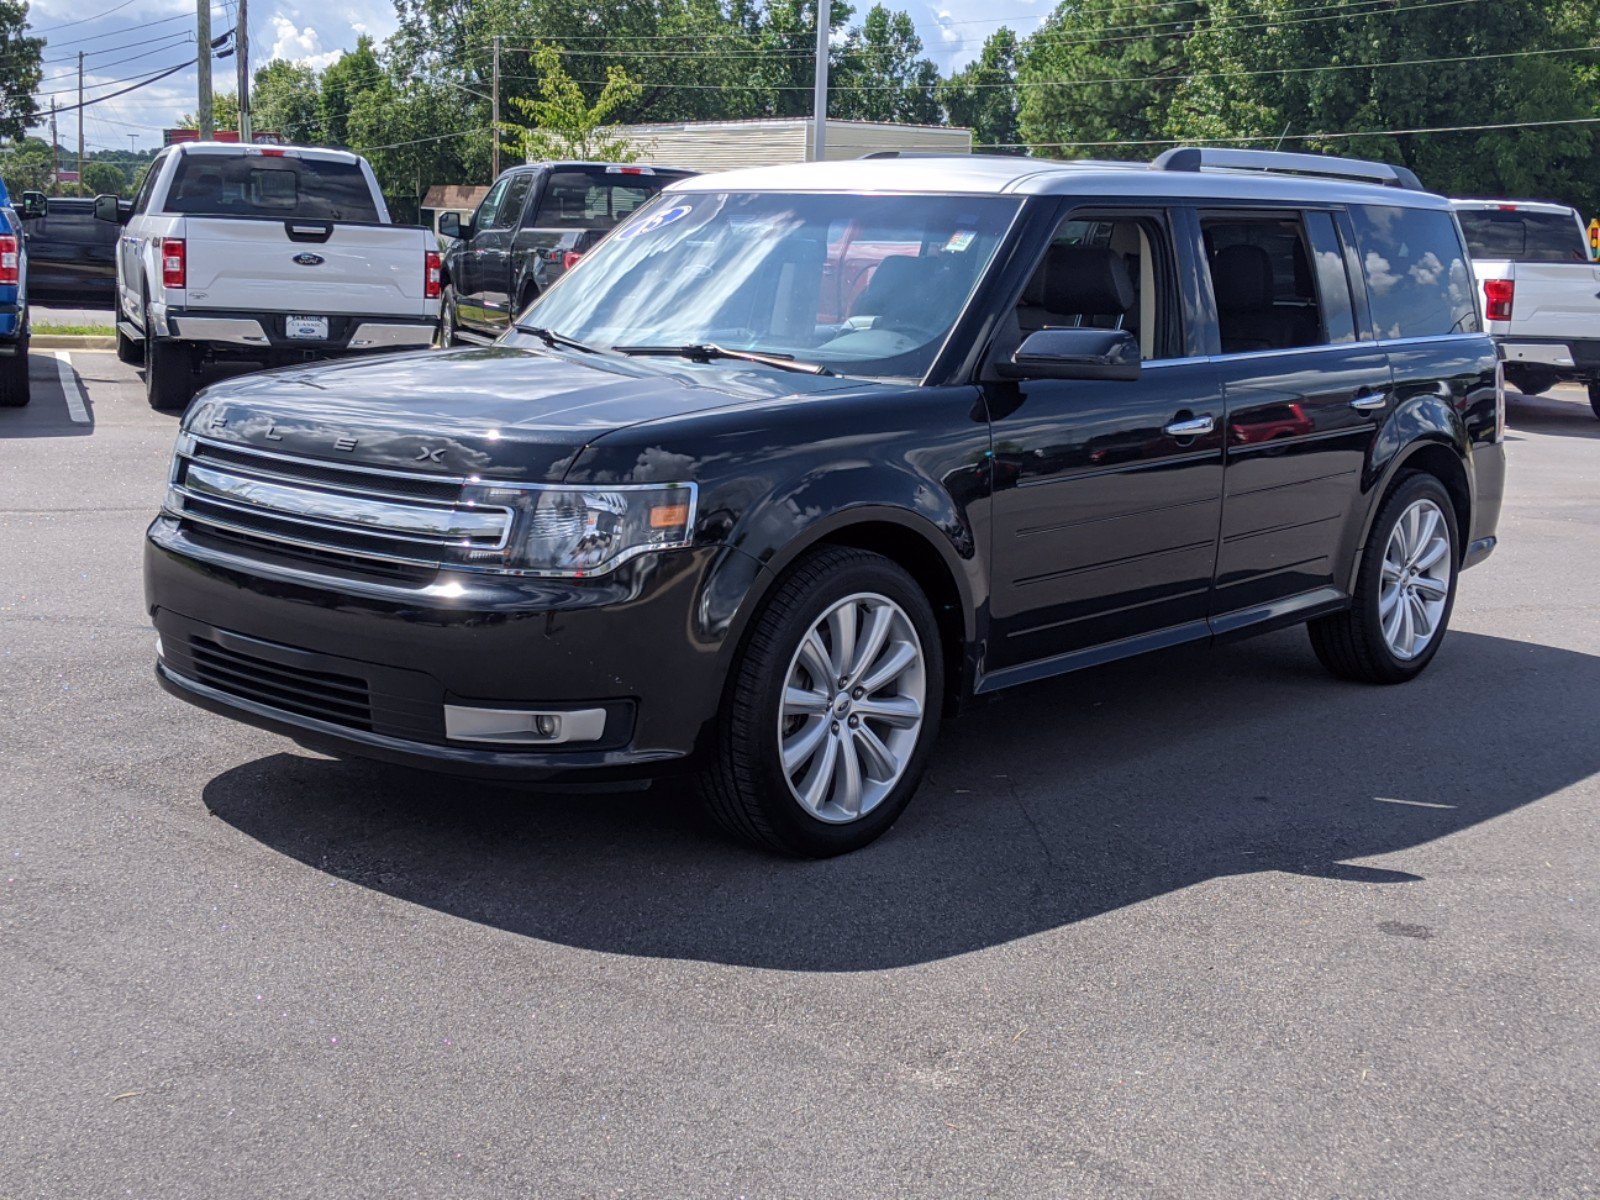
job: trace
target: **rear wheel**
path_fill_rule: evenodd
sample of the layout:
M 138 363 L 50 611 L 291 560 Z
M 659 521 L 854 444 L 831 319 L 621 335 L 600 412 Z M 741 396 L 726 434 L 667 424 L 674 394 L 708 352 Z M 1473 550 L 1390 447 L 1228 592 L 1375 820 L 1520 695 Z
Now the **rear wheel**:
M 702 782 L 711 815 L 730 832 L 763 848 L 800 857 L 825 857 L 864 847 L 892 826 L 917 788 L 938 730 L 944 670 L 936 620 L 929 602 L 909 573 L 884 557 L 854 548 L 828 548 L 804 560 L 784 579 L 758 616 L 739 660 L 720 725 L 716 757 Z
M 1600 383 L 1592 382 L 1588 386 L 1588 396 L 1591 407 L 1597 418 L 1600 418 Z
M 185 343 L 155 338 L 154 318 L 147 307 L 145 311 L 144 370 L 147 400 L 151 408 L 161 411 L 183 411 L 196 391 L 195 358 L 192 347 Z
M 19 407 L 27 405 L 31 397 L 29 377 L 29 337 L 26 333 L 17 343 L 14 354 L 0 359 L 0 407 Z
M 1442 484 L 1432 475 L 1416 473 L 1403 477 L 1383 505 L 1364 552 L 1351 609 L 1309 623 L 1313 649 L 1325 667 L 1341 678 L 1374 683 L 1400 683 L 1415 677 L 1427 666 L 1443 641 L 1455 596 L 1459 559 L 1459 538 L 1452 501 Z

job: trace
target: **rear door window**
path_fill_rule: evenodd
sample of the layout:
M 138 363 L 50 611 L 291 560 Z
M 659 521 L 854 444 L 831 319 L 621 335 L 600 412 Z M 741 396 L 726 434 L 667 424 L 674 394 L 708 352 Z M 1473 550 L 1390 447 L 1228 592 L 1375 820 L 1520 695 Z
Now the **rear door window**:
M 1326 343 L 1337 328 L 1324 332 L 1324 314 L 1305 231 L 1299 216 L 1201 216 L 1204 241 L 1217 308 L 1221 352 L 1227 354 L 1280 350 Z M 1349 309 L 1348 289 L 1343 304 Z
M 1349 210 L 1361 256 L 1376 338 L 1393 339 L 1479 332 L 1473 277 L 1455 220 L 1447 210 L 1354 204 Z
M 378 222 L 380 218 L 372 191 L 358 163 L 262 154 L 186 154 L 180 158 L 165 205 L 165 211 L 190 215 L 360 222 Z
M 673 178 L 654 175 L 616 174 L 601 170 L 560 170 L 552 172 L 548 178 L 539 204 L 530 225 L 542 229 L 609 230 L 662 190 Z
M 1508 208 L 1504 209 L 1460 209 L 1457 213 L 1471 256 L 1477 259 L 1510 261 L 1533 264 L 1586 262 L 1590 260 L 1583 231 L 1572 213 L 1554 213 Z

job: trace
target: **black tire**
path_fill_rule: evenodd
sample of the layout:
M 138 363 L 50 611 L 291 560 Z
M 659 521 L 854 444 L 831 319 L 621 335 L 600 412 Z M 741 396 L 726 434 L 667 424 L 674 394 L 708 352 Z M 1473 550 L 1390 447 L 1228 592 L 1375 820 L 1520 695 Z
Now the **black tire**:
M 144 345 L 142 341 L 127 336 L 122 330 L 119 325 L 116 334 L 116 356 L 119 361 L 125 364 L 137 366 L 144 362 Z
M 1557 375 L 1552 371 L 1509 366 L 1505 373 L 1507 381 L 1517 391 L 1525 396 L 1536 396 L 1548 391 L 1559 381 Z
M 1600 418 L 1600 383 L 1592 382 L 1587 387 L 1589 401 L 1593 412 L 1597 418 Z
M 144 364 L 147 401 L 152 409 L 165 412 L 180 412 L 184 410 L 197 390 L 193 350 L 184 343 L 146 338 Z
M 1405 683 L 1426 668 L 1446 638 L 1458 583 L 1462 549 L 1453 501 L 1440 481 L 1433 475 L 1413 471 L 1400 477 L 1386 497 L 1363 551 L 1351 608 L 1313 621 L 1307 626 L 1317 659 L 1335 676 L 1354 681 L 1381 684 Z M 1425 647 L 1412 658 L 1400 658 L 1390 647 L 1383 633 L 1380 609 L 1384 557 L 1393 529 L 1408 508 L 1422 498 L 1432 500 L 1442 515 L 1450 546 L 1450 573 L 1444 605 L 1435 633 Z
M 459 343 L 456 334 L 459 324 L 456 303 L 456 294 L 453 287 L 447 284 L 442 288 L 440 302 L 440 323 L 437 339 L 440 348 L 449 349 Z
M 885 833 L 900 815 L 918 786 L 937 737 L 943 694 L 944 665 L 937 621 L 930 603 L 910 574 L 886 557 L 858 549 L 831 546 L 802 558 L 784 577 L 759 611 L 734 667 L 719 720 L 713 759 L 701 776 L 702 793 L 711 816 L 728 832 L 761 848 L 796 857 L 828 857 L 861 848 Z M 904 770 L 873 809 L 846 823 L 829 823 L 801 806 L 781 766 L 780 709 L 789 671 L 804 637 L 840 601 L 860 593 L 888 599 L 908 618 L 922 651 L 923 689 L 921 725 L 903 758 Z M 834 736 L 840 736 L 841 723 L 833 722 Z
M 26 334 L 19 342 L 13 355 L 0 358 L 0 407 L 22 407 L 27 405 L 31 398 L 31 387 L 29 379 L 29 338 Z

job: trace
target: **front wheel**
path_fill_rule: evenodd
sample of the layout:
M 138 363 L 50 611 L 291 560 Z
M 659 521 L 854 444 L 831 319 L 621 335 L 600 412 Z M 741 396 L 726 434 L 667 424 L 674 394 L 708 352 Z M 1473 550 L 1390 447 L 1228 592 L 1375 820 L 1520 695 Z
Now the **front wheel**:
M 457 343 L 458 317 L 456 303 L 456 293 L 452 286 L 446 285 L 442 290 L 440 304 L 440 323 L 437 337 L 439 348 L 450 349 Z
M 1351 608 L 1309 623 L 1313 648 L 1323 665 L 1338 677 L 1364 682 L 1389 684 L 1410 680 L 1427 666 L 1443 641 L 1454 602 L 1459 561 L 1459 538 L 1453 504 L 1443 485 L 1432 475 L 1416 473 L 1404 477 L 1383 504 L 1364 552 Z
M 25 335 L 17 344 L 14 354 L 0 359 L 0 407 L 25 407 L 31 399 L 31 388 L 29 380 L 29 339 Z
M 858 849 L 882 835 L 901 814 L 919 784 L 938 730 L 944 669 L 937 623 L 929 602 L 913 578 L 890 559 L 862 550 L 831 546 L 808 557 L 790 571 L 760 612 L 738 661 L 720 723 L 715 759 L 704 774 L 703 789 L 710 813 L 728 831 L 763 848 L 798 857 L 826 857 Z

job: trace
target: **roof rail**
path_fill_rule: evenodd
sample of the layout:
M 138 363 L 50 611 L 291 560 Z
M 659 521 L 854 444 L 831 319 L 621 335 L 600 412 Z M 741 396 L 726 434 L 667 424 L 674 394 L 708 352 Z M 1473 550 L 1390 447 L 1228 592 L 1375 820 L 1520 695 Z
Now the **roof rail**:
M 1351 179 L 1417 191 L 1426 191 L 1414 172 L 1402 166 L 1385 163 L 1317 154 L 1260 150 L 1199 147 L 1179 147 L 1164 152 L 1151 164 L 1153 169 L 1172 171 L 1199 171 L 1209 169 L 1253 170 L 1265 172 Z

